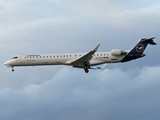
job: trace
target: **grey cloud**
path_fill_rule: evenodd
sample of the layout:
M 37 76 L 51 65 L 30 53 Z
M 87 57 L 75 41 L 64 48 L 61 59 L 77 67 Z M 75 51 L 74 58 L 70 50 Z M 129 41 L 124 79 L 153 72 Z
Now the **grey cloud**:
M 13 74 L 9 68 L 6 69 L 6 68 L 2 63 L 0 71 L 1 75 L 1 80 L 0 78 L 1 83 L 0 86 L 0 90 L 5 88 L 8 87 L 14 89 L 18 89 L 23 88 L 31 84 L 37 84 L 35 85 L 41 84 L 47 81 L 48 80 L 49 80 L 58 73 L 61 69 L 61 67 L 60 66 L 56 66 L 52 67 L 54 66 L 38 67 L 25 67 L 25 70 L 22 66 L 22 68 L 15 68 L 16 70 L 15 74 L 14 72 Z
M 96 1 L 98 0 L 83 0 L 79 1 L 69 0 L 68 1 L 62 0 L 50 0 L 53 2 L 61 4 L 67 3 L 65 4 L 71 4 L 78 7 L 78 8 L 74 10 L 87 11 L 85 12 L 89 11 L 92 12 L 89 10 L 93 9 L 91 10 L 94 11 L 94 9 L 98 10 L 102 11 L 100 10 L 106 11 L 106 10 L 108 11 L 117 10 L 122 6 L 126 5 L 128 2 L 129 4 L 129 2 L 125 0 L 120 0 L 122 1 L 118 0 L 105 0 L 107 1 L 102 0 Z
M 54 46 L 54 44 L 59 45 L 68 46 L 70 45 L 66 43 L 76 43 L 78 45 L 70 47 L 69 52 L 76 48 L 80 48 L 78 52 L 80 52 L 81 47 L 77 47 L 80 45 L 85 47 L 83 48 L 87 48 L 88 44 L 90 44 L 90 46 L 94 46 L 98 44 L 97 41 L 100 43 L 104 43 L 111 44 L 116 43 L 114 42 L 120 39 L 115 36 L 121 36 L 121 42 L 122 48 L 127 45 L 131 43 L 132 46 L 136 41 L 142 37 L 150 37 L 154 35 L 158 37 L 158 19 L 155 18 L 159 17 L 152 12 L 150 13 L 146 13 L 145 17 L 141 17 L 140 21 L 138 16 L 143 16 L 143 12 L 146 10 L 139 10 L 134 10 L 129 12 L 122 12 L 114 14 L 104 15 L 106 13 L 96 14 L 98 13 L 90 14 L 78 14 L 75 16 L 66 17 L 68 16 L 60 17 L 54 16 L 50 18 L 49 16 L 43 17 L 37 17 L 31 21 L 25 22 L 21 20 L 20 24 L 13 26 L 14 25 L 2 27 L 1 32 L 1 42 L 0 47 L 1 51 L 6 51 L 10 49 L 17 50 L 12 54 L 19 52 L 18 54 L 29 54 L 24 51 L 19 51 L 17 46 L 21 46 L 20 47 L 25 50 L 30 46 L 29 53 L 34 51 L 38 53 L 40 47 L 45 50 L 49 49 L 47 51 L 43 51 L 44 54 L 50 51 L 62 52 L 65 51 Z M 156 4 L 146 9 L 150 11 L 158 11 L 158 4 Z M 134 36 L 130 40 L 126 42 L 126 39 L 130 38 L 130 36 Z M 107 50 L 111 50 L 112 46 L 107 46 Z M 113 46 L 114 47 L 119 47 L 120 45 L 118 44 Z M 152 23 L 154 19 L 154 26 Z M 8 45 L 12 43 L 12 46 Z M 149 15 L 153 13 L 152 16 Z M 39 47 L 34 47 L 35 45 Z M 125 49 L 130 49 L 129 47 Z M 106 49 L 102 48 L 105 50 L 106 52 Z M 87 50 L 89 49 L 85 49 L 85 51 Z M 97 14 L 99 17 L 98 19 Z M 128 26 L 126 27 L 123 26 Z M 144 28 L 145 25 L 145 30 Z M 136 33 L 136 38 L 135 36 Z
M 129 9 L 125 11 L 121 12 L 117 15 L 111 18 L 113 20 L 109 20 L 113 25 L 118 26 L 124 28 L 124 27 L 128 28 L 132 28 L 132 29 L 137 27 L 138 26 L 142 26 L 138 29 L 142 29 L 141 30 L 145 27 L 147 29 L 146 27 L 150 28 L 151 29 L 155 29 L 159 28 L 159 23 L 158 25 L 157 19 L 159 19 L 159 15 L 160 15 L 159 9 L 160 3 L 156 3 L 148 7 L 136 9 Z M 154 23 L 154 24 L 151 23 L 155 22 Z M 147 23 L 147 26 L 146 25 Z
M 131 4 L 130 2 L 120 3 L 121 1 L 74 1 L 41 1 L 34 0 L 36 1 L 20 1 L 12 2 L 12 1 L 1 4 L 0 13 L 1 20 L 0 29 L 0 52 L 1 56 L 0 63 L 0 76 L 1 74 L 0 85 L 0 119 L 52 119 L 56 120 L 67 119 L 91 119 L 95 120 L 100 119 L 104 120 L 109 119 L 138 119 L 140 120 L 159 119 L 160 117 L 158 112 L 160 107 L 159 104 L 160 97 L 159 96 L 159 57 L 157 51 L 159 51 L 159 46 L 148 46 L 146 51 L 147 55 L 146 57 L 129 63 L 107 65 L 104 70 L 96 71 L 92 71 L 88 74 L 84 74 L 84 69 L 77 69 L 70 67 L 51 66 L 43 67 L 29 67 L 15 68 L 15 73 L 11 73 L 11 70 L 5 67 L 3 63 L 15 55 L 32 54 L 36 54 L 76 52 L 87 52 L 94 48 L 97 44 L 102 43 L 98 51 L 109 51 L 114 48 L 123 49 L 123 50 L 132 48 L 140 38 L 156 36 L 155 41 L 159 44 L 159 3 L 143 7 L 140 7 L 138 2 L 138 8 L 128 8 L 127 6 Z M 143 67 L 145 66 L 156 66 L 154 67 Z M 137 6 L 134 2 L 133 5 Z
M 1 119 L 27 119 L 53 119 L 57 120 L 66 119 L 91 119 L 95 120 L 100 119 L 119 119 L 117 118 L 126 119 L 139 119 L 137 120 L 146 119 L 156 119 L 160 118 L 159 113 L 159 101 L 160 99 L 158 91 L 159 91 L 159 77 L 160 66 L 156 67 L 145 67 L 138 70 L 137 74 L 133 68 L 131 71 L 124 71 L 118 68 L 114 69 L 106 69 L 102 71 L 93 71 L 88 75 L 83 73 L 83 70 L 75 71 L 69 69 L 65 67 L 58 72 L 52 79 L 38 85 L 34 84 L 31 84 L 21 89 L 17 89 L 5 88 L 0 91 L 1 99 L 0 97 L 1 111 Z M 82 76 L 80 80 L 77 76 Z M 134 77 L 133 78 L 132 73 L 135 73 Z

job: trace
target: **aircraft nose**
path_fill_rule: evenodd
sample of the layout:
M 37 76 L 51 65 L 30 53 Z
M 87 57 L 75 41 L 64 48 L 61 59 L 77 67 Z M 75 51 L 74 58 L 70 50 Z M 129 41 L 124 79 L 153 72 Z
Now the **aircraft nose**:
M 10 66 L 10 61 L 8 61 L 4 63 L 4 65 L 9 66 Z

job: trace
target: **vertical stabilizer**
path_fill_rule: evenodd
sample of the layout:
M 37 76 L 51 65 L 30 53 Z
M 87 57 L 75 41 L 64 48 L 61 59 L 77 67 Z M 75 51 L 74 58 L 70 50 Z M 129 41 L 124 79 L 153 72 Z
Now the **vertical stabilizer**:
M 135 45 L 133 49 L 131 49 L 131 50 L 128 54 L 128 55 L 133 54 L 141 55 L 144 51 L 146 48 L 148 44 L 155 45 L 157 44 L 152 40 L 156 37 L 152 37 L 154 38 L 148 38 L 150 39 L 144 38 L 139 40 L 139 42 Z

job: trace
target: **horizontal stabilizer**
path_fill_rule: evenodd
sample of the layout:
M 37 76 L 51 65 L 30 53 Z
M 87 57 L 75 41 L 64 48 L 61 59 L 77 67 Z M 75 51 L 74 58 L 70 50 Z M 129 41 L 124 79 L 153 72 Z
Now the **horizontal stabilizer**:
M 89 69 L 96 69 L 94 70 L 98 69 L 102 69 L 106 67 L 105 66 L 108 64 L 104 64 L 103 66 L 99 67 L 93 67 Z
M 153 37 L 148 39 L 147 38 L 143 38 L 141 41 L 145 43 L 147 43 L 153 45 L 158 45 L 152 40 L 156 38 L 154 37 Z

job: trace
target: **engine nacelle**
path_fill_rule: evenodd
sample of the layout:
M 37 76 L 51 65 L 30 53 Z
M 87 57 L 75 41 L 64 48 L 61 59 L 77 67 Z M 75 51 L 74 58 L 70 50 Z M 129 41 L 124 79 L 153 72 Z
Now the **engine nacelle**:
M 112 49 L 111 54 L 111 55 L 118 56 L 126 54 L 126 52 L 118 49 Z

